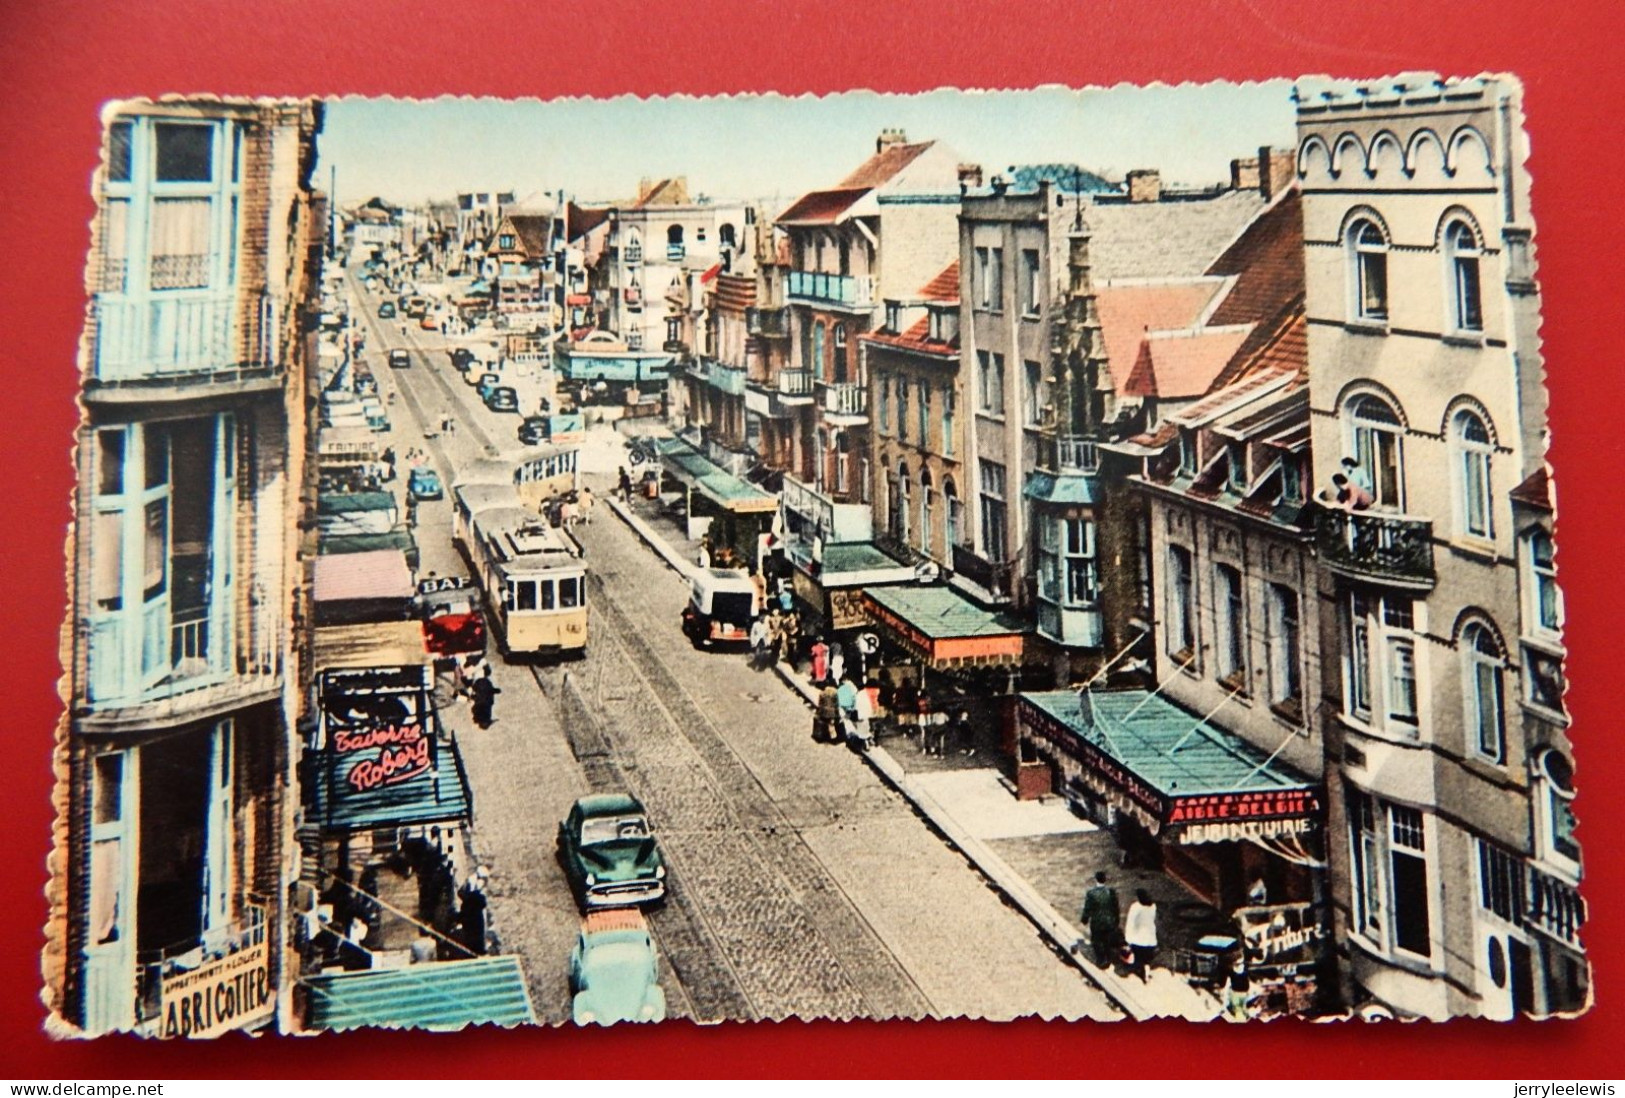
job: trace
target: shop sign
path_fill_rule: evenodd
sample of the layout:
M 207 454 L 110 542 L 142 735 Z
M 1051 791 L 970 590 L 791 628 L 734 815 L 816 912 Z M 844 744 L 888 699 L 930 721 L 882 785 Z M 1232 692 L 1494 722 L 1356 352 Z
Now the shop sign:
M 1252 820 L 1230 820 L 1185 825 L 1180 833 L 1181 842 L 1192 844 L 1212 842 L 1245 841 L 1262 838 L 1275 838 L 1307 834 L 1314 830 L 1314 821 L 1308 818 Z
M 1311 788 L 1208 794 L 1178 798 L 1173 802 L 1167 823 L 1173 824 L 1217 822 L 1221 821 L 1299 818 L 1309 817 L 1319 812 L 1319 799 Z
M 927 656 L 932 653 L 930 638 L 900 616 L 871 600 L 860 600 L 867 608 L 868 616 L 893 632 L 904 646 Z
M 271 981 L 268 943 L 262 940 L 201 967 L 164 978 L 161 985 L 161 1013 L 164 1037 L 209 1037 L 255 1024 L 270 1017 L 275 1011 L 275 989 Z
M 861 627 L 869 623 L 868 607 L 859 588 L 839 588 L 828 591 L 830 622 L 833 629 L 842 630 Z
M 426 727 L 428 703 L 421 670 L 413 674 L 402 674 L 403 669 L 383 669 L 348 672 L 330 671 L 323 675 L 321 697 L 329 744 L 336 768 L 343 768 L 343 782 L 353 793 L 404 783 L 428 771 L 432 765 L 432 739 Z
M 1236 911 L 1236 917 L 1241 926 L 1249 958 L 1256 964 L 1267 964 L 1296 954 L 1320 940 L 1325 935 L 1309 904 L 1300 903 L 1246 908 Z
M 1025 700 L 1021 707 L 1021 723 L 1027 730 L 1079 762 L 1084 769 L 1096 775 L 1124 793 L 1129 799 L 1149 812 L 1153 818 L 1162 821 L 1167 803 L 1158 792 L 1116 760 L 1097 748 L 1078 732 Z
M 430 595 L 450 591 L 462 590 L 470 585 L 470 581 L 467 577 L 457 576 L 445 576 L 425 579 L 418 582 L 417 591 L 419 595 Z

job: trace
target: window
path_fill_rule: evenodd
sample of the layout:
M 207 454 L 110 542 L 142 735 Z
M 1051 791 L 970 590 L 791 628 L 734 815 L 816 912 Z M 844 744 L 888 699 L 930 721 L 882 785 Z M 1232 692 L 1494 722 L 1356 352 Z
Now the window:
M 1098 588 L 1096 564 L 1095 526 L 1092 520 L 1085 518 L 1072 518 L 1064 520 L 1062 547 L 1064 555 L 1065 583 L 1065 603 L 1071 607 L 1092 604 L 1098 600 Z
M 1041 307 L 1040 294 L 1040 263 L 1039 252 L 1035 249 L 1023 249 L 1022 254 L 1022 313 L 1026 316 L 1038 316 Z
M 1182 546 L 1169 546 L 1168 555 L 1169 582 L 1167 600 L 1167 646 L 1169 652 L 1180 665 L 1194 665 L 1196 641 L 1192 551 Z
M 582 605 L 581 594 L 581 581 L 579 577 L 568 577 L 558 580 L 558 593 L 559 605 L 561 609 L 575 608 Z
M 957 494 L 955 482 L 950 478 L 945 478 L 943 489 L 946 505 L 946 516 L 945 547 L 949 552 L 956 546 L 961 544 L 964 536 L 963 505 Z
M 1003 288 L 1002 284 L 1003 266 L 1003 248 L 990 248 L 989 252 L 987 306 L 992 312 L 1001 312 L 1003 307 Z
M 1464 627 L 1459 641 L 1463 659 L 1465 717 L 1468 734 L 1473 737 L 1473 749 L 1481 757 L 1499 764 L 1504 758 L 1504 717 L 1502 673 L 1504 663 L 1499 645 L 1490 629 L 1482 623 L 1474 622 Z
M 526 611 L 535 610 L 537 606 L 536 589 L 535 580 L 516 580 L 511 582 L 512 594 L 512 609 L 519 611 Z
M 1004 562 L 1007 558 L 1006 470 L 1002 464 L 982 460 L 980 464 L 981 494 L 980 500 L 983 550 L 988 560 L 993 563 Z
M 1458 332 L 1480 332 L 1483 326 L 1480 275 L 1480 251 L 1476 235 L 1465 220 L 1454 220 L 1447 226 L 1444 238 L 1447 268 L 1451 292 L 1451 323 Z
M 696 241 L 699 243 L 704 243 L 707 239 L 707 231 L 703 225 L 696 228 Z
M 1493 449 L 1489 432 L 1483 420 L 1474 411 L 1462 410 L 1452 418 L 1452 432 L 1456 450 L 1458 512 L 1457 516 L 1460 532 L 1470 537 L 1487 539 L 1492 537 L 1491 457 Z
M 975 286 L 979 308 L 990 309 L 992 300 L 990 292 L 990 254 L 988 248 L 975 248 L 973 254 L 974 260 Z
M 1361 218 L 1351 224 L 1346 238 L 1352 261 L 1351 279 L 1354 298 L 1353 316 L 1358 320 L 1383 321 L 1388 320 L 1388 299 L 1387 274 L 1388 242 L 1382 230 L 1373 221 Z
M 1578 863 L 1580 856 L 1580 847 L 1575 837 L 1576 819 L 1572 809 L 1574 795 L 1572 762 L 1556 748 L 1546 747 L 1534 756 L 1535 791 L 1534 804 L 1541 855 L 1547 862 Z
M 1553 539 L 1545 530 L 1535 530 L 1524 538 L 1524 554 L 1526 597 L 1528 604 L 1526 611 L 1532 632 L 1553 635 L 1562 631 L 1563 615 L 1561 593 L 1557 583 Z
M 212 202 L 209 198 L 154 198 L 149 232 L 150 272 L 150 287 L 155 290 L 204 288 L 209 285 L 210 238 Z
M 812 359 L 809 366 L 815 379 L 822 379 L 825 375 L 825 345 L 826 325 L 821 320 L 813 326 Z
M 906 441 L 908 437 L 909 409 L 909 388 L 906 379 L 899 377 L 897 388 L 898 419 L 897 433 L 899 440 Z
M 1227 462 L 1227 485 L 1231 491 L 1240 494 L 1245 492 L 1248 484 L 1247 471 L 1247 455 L 1245 443 L 1233 442 L 1227 446 L 1226 456 Z
M 1281 461 L 1282 483 L 1282 501 L 1289 505 L 1300 504 L 1305 501 L 1303 467 L 1296 455 L 1288 455 Z
M 1383 726 L 1413 738 L 1418 735 L 1419 721 L 1413 605 L 1409 599 L 1394 595 L 1383 596 L 1357 591 L 1351 593 L 1349 605 L 1349 653 L 1345 707 L 1349 715 L 1370 723 L 1380 713 Z
M 1044 401 L 1042 369 L 1040 363 L 1028 359 L 1024 364 L 1025 383 L 1024 400 L 1025 423 L 1030 426 L 1036 426 L 1041 423 Z
M 1430 926 L 1430 904 L 1424 819 L 1420 811 L 1380 800 L 1352 788 L 1347 799 L 1354 881 L 1355 930 L 1385 950 L 1397 950 L 1424 958 L 1431 957 Z
M 1350 432 L 1350 450 L 1357 464 L 1353 478 L 1373 494 L 1374 506 L 1398 510 L 1404 509 L 1403 455 L 1401 441 L 1403 429 L 1397 413 L 1384 401 L 1369 394 L 1352 398 L 1345 410 Z
M 909 471 L 906 465 L 900 465 L 897 472 L 897 507 L 893 532 L 898 541 L 903 544 L 907 544 L 909 537 L 911 499 Z
M 880 431 L 890 431 L 890 407 L 891 379 L 889 375 L 880 377 L 879 390 L 879 406 L 878 415 Z
M 1301 717 L 1302 705 L 1302 662 L 1300 604 L 1297 592 L 1280 584 L 1270 583 L 1266 589 L 1266 643 L 1269 662 L 1270 698 L 1271 704 L 1296 710 Z
M 1244 691 L 1246 683 L 1245 620 L 1242 579 L 1238 570 L 1230 565 L 1219 564 L 1214 567 L 1215 580 L 1214 605 L 1217 646 L 1217 673 L 1221 682 L 1229 688 Z
M 981 412 L 1001 417 L 1004 413 L 1004 359 L 1003 354 L 977 351 L 980 404 Z
M 954 452 L 956 397 L 956 390 L 951 386 L 943 391 L 943 421 L 942 426 L 941 453 L 945 456 L 952 456 Z
M 213 155 L 214 127 L 210 125 L 159 123 L 154 126 L 156 145 L 155 171 L 154 178 L 158 183 L 211 182 L 214 178 Z
M 845 324 L 838 323 L 833 326 L 833 337 L 835 360 L 835 378 L 838 383 L 852 380 L 848 350 L 847 328 Z
M 1194 432 L 1189 430 L 1180 430 L 1178 441 L 1179 475 L 1184 476 L 1194 476 L 1197 470 L 1198 460 L 1198 451 L 1197 440 Z
M 515 245 L 515 236 L 512 234 L 500 234 L 498 243 L 500 249 L 512 249 Z
M 930 556 L 933 550 L 933 534 L 932 525 L 934 501 L 933 481 L 929 470 L 922 468 L 920 476 L 921 490 L 919 532 L 919 546 L 921 553 Z
M 133 154 L 132 149 L 134 124 L 129 121 L 113 123 L 109 128 L 107 174 L 107 181 L 129 183 L 132 177 Z
M 901 304 L 895 301 L 887 301 L 885 307 L 885 329 L 894 334 L 899 334 L 901 326 Z
M 921 449 L 929 449 L 930 395 L 930 385 L 922 380 L 919 385 L 917 413 L 918 443 Z
M 1060 530 L 1063 520 L 1034 517 L 1038 533 L 1037 562 L 1037 575 L 1040 597 L 1050 602 L 1059 602 L 1061 577 L 1060 556 Z

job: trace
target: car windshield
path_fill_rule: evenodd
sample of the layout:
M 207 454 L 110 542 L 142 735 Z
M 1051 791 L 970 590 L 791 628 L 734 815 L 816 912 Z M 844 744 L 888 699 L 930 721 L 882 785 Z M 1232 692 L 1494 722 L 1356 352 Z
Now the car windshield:
M 645 839 L 649 836 L 647 821 L 641 816 L 630 816 L 586 818 L 582 822 L 581 845 L 590 845 L 621 840 Z

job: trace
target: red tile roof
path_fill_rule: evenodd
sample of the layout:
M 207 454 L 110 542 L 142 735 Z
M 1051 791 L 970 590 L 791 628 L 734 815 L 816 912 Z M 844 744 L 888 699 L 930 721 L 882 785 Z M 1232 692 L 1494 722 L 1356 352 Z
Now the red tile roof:
M 645 189 L 640 186 L 640 195 L 629 206 L 633 209 L 641 209 L 653 206 L 687 205 L 691 202 L 685 177 L 664 178 Z
M 927 150 L 934 142 L 894 145 L 878 152 L 839 183 L 838 187 L 843 189 L 858 188 L 867 190 L 884 185 Z
M 568 240 L 574 241 L 585 235 L 606 221 L 610 211 L 606 208 L 588 208 L 579 206 L 572 202 L 566 206 L 566 233 Z
M 1203 329 L 1195 332 L 1157 333 L 1146 339 L 1133 372 L 1124 387 L 1125 395 L 1158 397 L 1165 399 L 1195 398 L 1207 394 L 1250 332 L 1249 327 L 1232 327 L 1221 329 Z
M 1147 331 L 1191 328 L 1222 284 L 1215 280 L 1191 280 L 1185 281 L 1107 286 L 1097 290 L 1097 307 L 1111 378 L 1119 395 L 1126 395 L 1128 382 L 1141 356 Z
M 1255 321 L 1278 312 L 1283 305 L 1303 295 L 1305 283 L 1302 207 L 1295 187 L 1257 216 L 1210 266 L 1206 273 L 1236 278 L 1231 291 L 1215 311 L 1210 322 L 1217 325 Z
M 796 201 L 777 218 L 778 224 L 836 224 L 845 212 L 868 192 L 870 188 L 841 188 L 810 192 Z
M 865 341 L 906 350 L 913 350 L 938 355 L 953 354 L 959 345 L 958 339 L 949 342 L 928 340 L 930 317 L 925 315 L 900 334 L 880 332 L 871 333 L 862 337 Z M 959 262 L 955 260 L 918 291 L 922 300 L 939 304 L 957 304 L 959 297 Z
M 920 296 L 927 301 L 946 303 L 957 303 L 960 297 L 959 290 L 960 264 L 956 259 L 920 290 Z
M 317 602 L 390 598 L 407 599 L 414 594 L 412 577 L 403 552 L 397 549 L 368 551 L 360 553 L 318 556 L 315 560 L 313 578 L 313 597 Z
M 1553 510 L 1548 471 L 1543 467 L 1532 474 L 1510 492 L 1511 498 L 1518 502 L 1547 511 Z

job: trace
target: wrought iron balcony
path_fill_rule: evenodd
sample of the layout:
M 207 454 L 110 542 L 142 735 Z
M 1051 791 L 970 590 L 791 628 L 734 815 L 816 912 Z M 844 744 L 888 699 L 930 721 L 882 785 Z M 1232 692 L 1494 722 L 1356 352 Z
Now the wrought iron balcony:
M 820 383 L 822 394 L 821 406 L 826 415 L 846 417 L 867 417 L 867 387 L 851 382 Z
M 999 599 L 1013 598 L 1015 571 L 1014 562 L 989 562 L 980 557 L 968 546 L 957 544 L 953 546 L 952 559 L 954 572 Z
M 105 390 L 131 387 L 190 386 L 213 383 L 228 384 L 279 379 L 273 343 L 274 320 L 268 297 L 261 297 L 257 311 L 234 293 L 204 292 L 129 299 L 112 293 L 99 296 L 93 307 L 95 341 L 87 395 L 104 395 Z M 238 312 L 253 326 L 244 333 Z
M 1406 515 L 1371 511 L 1357 512 L 1326 508 L 1320 511 L 1316 523 L 1318 549 L 1323 559 L 1334 571 L 1349 577 L 1409 588 L 1429 589 L 1435 584 L 1431 521 Z
M 744 393 L 747 372 L 742 368 L 714 361 L 710 363 L 709 384 L 718 391 L 731 395 L 738 396 Z
M 1093 474 L 1097 472 L 1100 464 L 1096 439 L 1073 435 L 1046 435 L 1039 437 L 1038 466 L 1051 472 L 1077 474 Z
M 872 276 L 856 276 L 792 270 L 788 273 L 787 294 L 792 297 L 820 303 L 854 307 L 872 307 L 876 302 L 876 282 Z

